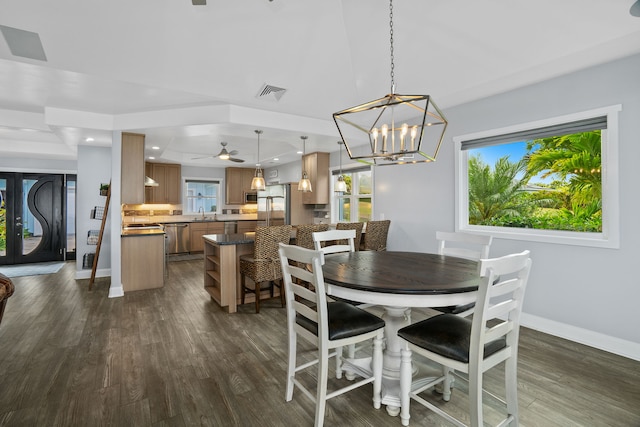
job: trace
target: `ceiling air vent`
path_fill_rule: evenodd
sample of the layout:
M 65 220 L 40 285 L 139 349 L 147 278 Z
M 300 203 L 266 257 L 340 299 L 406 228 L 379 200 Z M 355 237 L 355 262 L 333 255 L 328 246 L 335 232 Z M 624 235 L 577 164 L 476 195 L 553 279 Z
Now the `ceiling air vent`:
M 264 84 L 256 96 L 258 98 L 270 98 L 274 100 L 279 101 L 286 91 L 286 89 L 274 86 L 268 84 Z

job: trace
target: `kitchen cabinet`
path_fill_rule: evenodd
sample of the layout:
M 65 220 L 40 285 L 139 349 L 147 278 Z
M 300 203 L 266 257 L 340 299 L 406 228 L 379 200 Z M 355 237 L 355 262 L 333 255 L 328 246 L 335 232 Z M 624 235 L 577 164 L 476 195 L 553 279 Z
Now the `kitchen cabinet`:
M 319 152 L 315 152 L 303 156 L 303 167 L 307 174 L 312 186 L 312 192 L 303 193 L 302 198 L 303 204 L 328 204 L 329 202 L 329 153 Z
M 189 224 L 190 242 L 190 253 L 203 252 L 204 246 L 203 236 L 209 234 L 224 234 L 224 222 L 194 222 Z
M 241 234 L 249 232 L 255 232 L 257 224 L 257 221 L 246 220 L 242 220 L 237 222 L 237 234 Z
M 146 174 L 157 182 L 159 186 L 153 187 L 147 187 L 145 193 L 146 203 L 165 204 L 181 204 L 181 164 L 157 163 L 146 162 L 145 167 Z
M 121 249 L 122 253 L 121 262 L 121 279 L 124 292 L 159 288 L 164 286 L 165 237 L 163 232 L 156 232 L 124 236 L 121 239 Z
M 121 203 L 126 204 L 143 204 L 145 200 L 144 173 L 145 173 L 144 156 L 145 135 L 122 132 L 121 167 Z
M 251 188 L 251 183 L 254 176 L 255 169 L 251 168 L 225 168 L 225 201 L 227 205 L 241 205 L 245 204 L 244 193 L 252 191 Z

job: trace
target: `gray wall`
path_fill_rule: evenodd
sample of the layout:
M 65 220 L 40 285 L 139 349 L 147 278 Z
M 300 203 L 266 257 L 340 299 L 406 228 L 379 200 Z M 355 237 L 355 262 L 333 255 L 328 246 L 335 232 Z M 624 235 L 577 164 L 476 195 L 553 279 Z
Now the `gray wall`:
M 378 167 L 375 172 L 375 218 L 383 216 L 392 221 L 388 248 L 394 250 L 436 251 L 435 230 L 454 230 L 454 194 L 455 190 L 453 137 L 622 103 L 619 119 L 620 232 L 621 237 L 620 249 L 603 249 L 500 239 L 493 240 L 492 257 L 529 249 L 532 253 L 533 267 L 524 307 L 523 323 L 535 328 L 564 336 L 602 348 L 608 348 L 640 360 L 640 315 L 637 306 L 640 299 L 640 278 L 636 269 L 640 250 L 640 223 L 637 219 L 640 203 L 637 190 L 640 179 L 640 140 L 640 54 L 496 96 L 445 110 L 450 125 L 436 164 Z
M 95 206 L 105 206 L 106 197 L 100 196 L 99 189 L 101 183 L 109 183 L 111 175 L 111 147 L 104 147 L 78 146 L 78 160 L 76 206 L 77 255 L 76 278 L 86 278 L 90 277 L 91 270 L 82 270 L 83 254 L 96 251 L 96 245 L 87 245 L 87 234 L 89 230 L 99 230 L 102 221 L 90 218 L 90 212 Z M 98 262 L 96 277 L 110 276 L 111 260 L 111 247 L 110 230 L 111 221 L 107 220 Z M 119 206 L 112 204 L 109 208 L 119 210 Z

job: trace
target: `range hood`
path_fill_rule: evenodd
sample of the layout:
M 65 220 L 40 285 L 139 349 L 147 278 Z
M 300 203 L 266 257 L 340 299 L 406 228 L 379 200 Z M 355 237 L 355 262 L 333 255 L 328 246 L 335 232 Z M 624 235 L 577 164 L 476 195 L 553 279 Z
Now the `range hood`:
M 147 176 L 145 176 L 144 186 L 147 187 L 155 187 L 159 186 L 158 182 L 157 182 L 153 179 Z

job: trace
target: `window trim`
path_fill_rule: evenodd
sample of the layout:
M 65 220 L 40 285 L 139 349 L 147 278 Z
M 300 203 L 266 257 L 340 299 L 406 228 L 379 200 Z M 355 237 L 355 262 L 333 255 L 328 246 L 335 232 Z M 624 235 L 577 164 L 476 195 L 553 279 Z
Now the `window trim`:
M 453 137 L 455 156 L 455 230 L 473 232 L 479 234 L 489 234 L 498 238 L 592 247 L 619 249 L 620 231 L 618 147 L 619 143 L 618 114 L 622 109 L 622 104 L 609 106 L 577 113 L 485 131 Z M 596 233 L 527 229 L 503 227 L 470 225 L 468 221 L 468 151 L 462 149 L 463 141 L 478 139 L 551 126 L 598 117 L 607 116 L 607 130 L 603 131 L 602 152 L 602 233 Z
M 331 215 L 331 222 L 336 223 L 341 222 L 338 217 L 338 205 L 336 202 L 339 197 L 365 197 L 369 195 L 357 195 L 352 194 L 348 196 L 338 196 L 334 190 L 334 177 L 341 174 L 353 173 L 365 171 L 369 170 L 371 172 L 372 190 L 370 195 L 371 199 L 372 215 L 373 216 L 375 200 L 374 191 L 375 186 L 374 183 L 374 167 L 370 165 L 364 165 L 360 163 L 354 163 L 351 165 L 343 166 L 340 173 L 340 167 L 334 167 L 330 168 L 330 177 L 331 209 L 330 207 Z
M 187 177 L 183 177 L 182 182 L 182 192 L 183 214 L 188 215 L 199 214 L 196 212 L 187 212 L 187 208 L 189 204 L 188 187 L 188 182 L 201 182 L 214 183 L 218 185 L 218 194 L 216 198 L 217 202 L 216 208 L 216 212 L 213 212 L 217 214 L 221 212 L 222 189 L 223 181 L 221 178 L 209 178 L 195 177 L 191 178 Z M 211 214 L 212 212 L 208 212 L 206 213 Z

